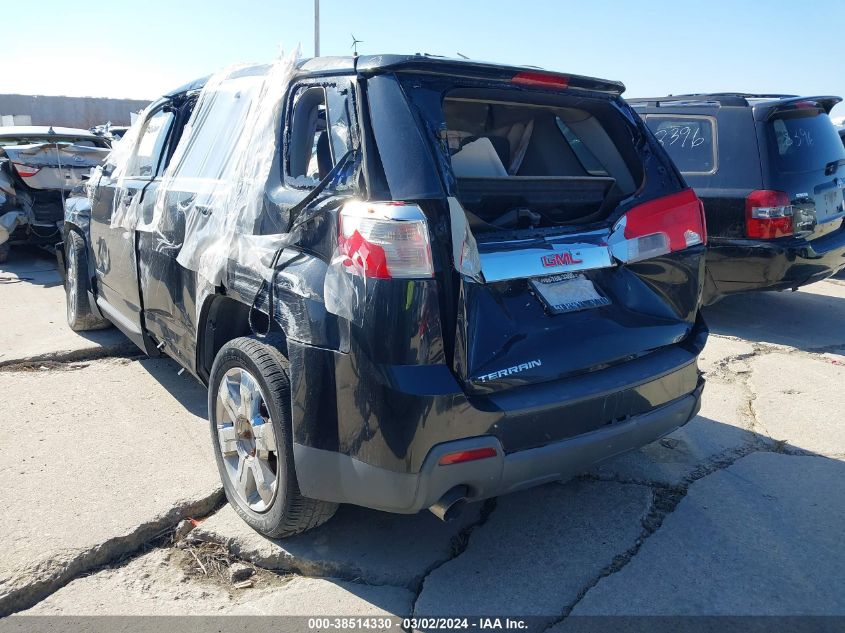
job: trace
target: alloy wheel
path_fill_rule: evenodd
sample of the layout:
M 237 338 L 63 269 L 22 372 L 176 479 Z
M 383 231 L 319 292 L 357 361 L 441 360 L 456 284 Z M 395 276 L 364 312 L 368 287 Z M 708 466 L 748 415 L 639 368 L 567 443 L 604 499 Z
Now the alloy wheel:
M 226 473 L 234 489 L 242 502 L 255 512 L 264 512 L 272 505 L 279 483 L 278 455 L 275 435 L 265 398 L 257 381 L 251 373 L 241 367 L 233 367 L 226 372 L 220 383 L 216 398 L 216 423 L 220 450 Z

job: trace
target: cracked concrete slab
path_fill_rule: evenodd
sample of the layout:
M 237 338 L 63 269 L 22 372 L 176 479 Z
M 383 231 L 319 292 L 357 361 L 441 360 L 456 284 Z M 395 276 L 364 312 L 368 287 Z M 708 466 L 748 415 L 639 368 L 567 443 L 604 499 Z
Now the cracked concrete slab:
M 824 455 L 845 457 L 845 366 L 829 358 L 790 354 L 772 353 L 753 358 L 751 363 L 752 369 L 750 385 L 755 395 L 752 405 L 761 431 L 775 440 L 787 442 L 786 451 L 808 451 Z
M 43 251 L 22 250 L 22 255 L 14 248 L 8 262 L 0 265 L 0 277 L 10 279 L 0 284 L 0 304 L 4 309 L 0 311 L 0 366 L 28 360 L 70 360 L 97 356 L 122 355 L 138 352 L 137 348 L 115 328 L 79 333 L 73 331 L 67 326 L 64 290 L 54 261 Z
M 19 616 L 42 616 L 193 615 L 258 615 L 313 616 L 324 615 L 363 616 L 408 615 L 414 595 L 408 589 L 388 586 L 374 586 L 344 581 L 284 576 L 268 573 L 255 574 L 251 588 L 237 589 L 224 580 L 191 573 L 185 564 L 191 562 L 188 552 L 174 549 L 156 549 L 121 566 L 102 570 L 89 576 L 74 581 Z
M 831 281 L 822 281 L 802 288 L 796 292 L 759 292 L 730 296 L 703 310 L 705 319 L 713 334 L 738 337 L 749 341 L 788 346 L 807 351 L 831 347 L 845 347 L 845 330 L 842 326 L 845 321 L 845 286 Z
M 711 334 L 698 360 L 700 370 L 709 377 L 719 377 L 724 371 L 729 359 L 754 354 L 754 346 L 746 341 Z
M 415 615 L 533 616 L 531 625 L 540 628 L 554 621 L 577 597 L 587 583 L 613 564 L 614 559 L 634 547 L 643 532 L 643 521 L 650 509 L 652 500 L 651 489 L 643 486 L 610 482 L 573 481 L 567 484 L 552 484 L 499 498 L 495 509 L 484 524 L 472 532 L 464 553 L 437 568 L 426 578 L 415 606 Z
M 228 505 L 206 520 L 191 533 L 191 538 L 225 545 L 233 555 L 266 569 L 296 572 L 308 576 L 354 579 L 373 584 L 387 584 L 415 588 L 429 569 L 451 557 L 459 546 L 461 531 L 479 520 L 482 503 L 468 505 L 459 519 L 452 523 L 444 523 L 427 511 L 414 515 L 390 514 L 353 506 L 341 506 L 336 515 L 323 526 L 298 536 L 276 541 L 264 538 L 246 525 Z
M 752 420 L 748 406 L 748 399 L 744 389 L 741 385 L 713 381 L 706 384 L 702 400 L 702 408 L 698 416 L 682 427 L 664 438 L 635 451 L 629 452 L 599 465 L 592 471 L 598 478 L 670 486 L 679 486 L 701 474 L 714 464 L 732 456 L 739 455 L 765 443 L 765 439 L 752 432 Z
M 4 393 L 4 431 L 0 436 L 0 478 L 3 482 L 4 512 L 0 516 L 4 547 L 0 562 L 0 615 L 27 607 L 74 576 L 133 550 L 186 516 L 207 514 L 220 500 L 220 485 L 205 420 L 206 398 L 204 387 L 186 375 L 178 376 L 173 361 L 113 359 L 61 366 L 55 370 L 0 371 L 0 393 Z
M 693 483 L 673 513 L 669 514 L 626 566 L 597 582 L 570 613 L 574 615 L 845 615 L 845 552 L 841 545 L 842 527 L 845 523 L 845 463 L 821 457 L 802 457 L 760 452 L 746 456 L 729 467 Z M 551 631 L 567 631 L 566 619 Z

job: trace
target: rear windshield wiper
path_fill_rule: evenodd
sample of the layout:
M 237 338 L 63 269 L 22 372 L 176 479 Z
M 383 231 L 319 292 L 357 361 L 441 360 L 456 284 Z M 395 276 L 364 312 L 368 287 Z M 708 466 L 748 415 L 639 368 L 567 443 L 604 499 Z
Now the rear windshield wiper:
M 825 167 L 825 175 L 831 175 L 835 173 L 840 165 L 845 164 L 845 158 L 843 158 L 827 163 Z

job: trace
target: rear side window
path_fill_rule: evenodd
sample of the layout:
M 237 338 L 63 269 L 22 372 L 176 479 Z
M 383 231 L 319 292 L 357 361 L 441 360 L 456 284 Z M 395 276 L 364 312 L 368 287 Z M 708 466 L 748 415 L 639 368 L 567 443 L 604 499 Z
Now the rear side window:
M 781 173 L 796 173 L 822 170 L 828 163 L 845 158 L 845 149 L 841 140 L 827 114 L 810 111 L 806 114 L 799 111 L 774 117 L 767 124 L 767 131 L 769 151 L 776 169 Z
M 606 169 L 587 146 L 582 138 L 573 132 L 569 126 L 560 118 L 556 117 L 557 125 L 570 147 L 573 151 L 581 164 L 590 175 L 607 176 L 608 174 Z
M 304 85 L 294 93 L 287 147 L 287 173 L 293 185 L 299 187 L 312 187 L 325 178 L 334 166 L 354 145 L 352 135 L 352 119 L 350 111 L 349 91 L 334 85 Z
M 666 150 L 678 169 L 684 174 L 711 174 L 717 172 L 716 130 L 715 121 L 710 117 L 658 115 L 648 115 L 645 122 L 660 143 Z

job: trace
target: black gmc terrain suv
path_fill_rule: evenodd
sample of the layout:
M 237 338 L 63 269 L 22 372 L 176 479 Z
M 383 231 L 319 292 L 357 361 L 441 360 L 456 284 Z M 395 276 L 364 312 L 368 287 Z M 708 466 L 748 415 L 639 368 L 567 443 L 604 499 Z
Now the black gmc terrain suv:
M 704 301 L 709 304 L 726 295 L 743 291 L 793 289 L 829 277 L 845 266 L 845 201 L 845 150 L 827 113 L 841 98 L 718 93 L 629 100 L 704 203 L 708 235 L 707 270 Z
M 699 315 L 706 238 L 701 205 L 658 142 L 620 96 L 625 87 L 617 82 L 530 69 L 422 56 L 388 55 L 313 59 L 231 69 L 167 94 L 152 104 L 89 182 L 87 194 L 68 205 L 63 252 L 69 324 L 79 330 L 112 322 L 149 354 L 166 353 L 208 386 L 211 436 L 227 498 L 246 522 L 265 535 L 279 537 L 303 531 L 329 519 L 339 502 L 410 514 L 426 508 L 449 520 L 464 503 L 572 476 L 596 462 L 656 440 L 690 420 L 698 411 L 703 382 L 696 364 L 708 332 Z

